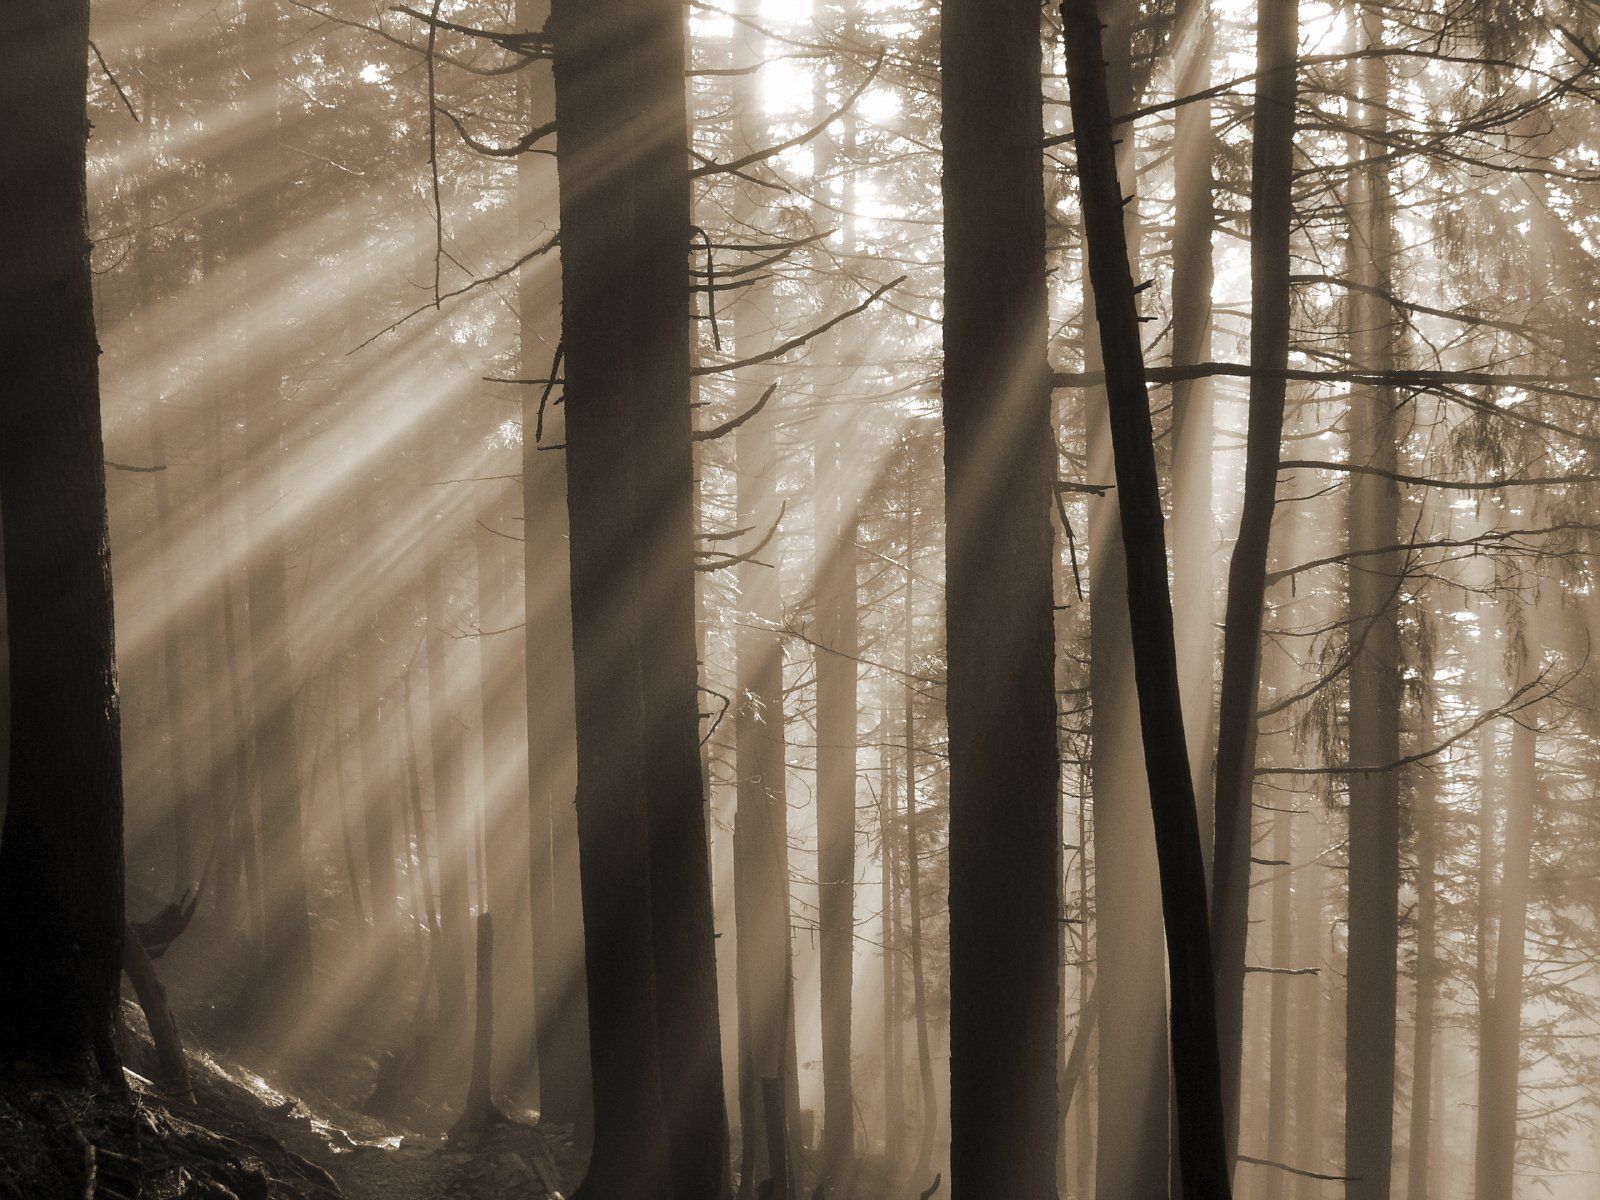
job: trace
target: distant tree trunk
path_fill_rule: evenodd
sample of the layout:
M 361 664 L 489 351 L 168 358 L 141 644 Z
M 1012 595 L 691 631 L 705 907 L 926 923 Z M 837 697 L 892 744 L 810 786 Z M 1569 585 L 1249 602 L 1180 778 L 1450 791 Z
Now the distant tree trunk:
M 922 917 L 922 901 L 920 881 L 921 842 L 918 826 L 914 712 L 910 688 L 905 691 L 905 808 L 909 934 L 913 999 L 913 1015 L 918 1059 L 921 1126 L 914 1180 L 919 1186 L 929 1170 L 938 1121 L 937 1097 L 932 1065 Z
M 1281 974 L 1269 975 L 1269 1026 L 1270 1030 L 1267 1158 L 1278 1163 L 1287 1161 L 1290 1073 L 1289 1021 L 1291 977 Z M 1289 812 L 1279 811 L 1273 814 L 1272 920 L 1270 965 L 1280 970 L 1293 967 L 1293 908 L 1291 878 L 1291 832 Z M 1282 1200 L 1288 1181 L 1284 1172 L 1269 1168 L 1265 1182 L 1267 1200 Z
M 1173 383 L 1171 483 L 1174 605 L 1183 703 L 1204 846 L 1209 852 L 1212 814 L 1215 631 L 1213 561 L 1217 541 L 1212 509 L 1212 481 L 1214 438 L 1212 388 L 1206 379 Z M 1207 100 L 1186 103 L 1174 113 L 1174 226 L 1172 236 L 1172 315 L 1171 356 L 1174 367 L 1211 359 L 1214 207 L 1212 106 Z M 1212 20 L 1209 0 L 1182 0 L 1177 4 L 1172 55 L 1176 72 L 1174 91 L 1179 98 L 1200 94 L 1211 86 Z
M 1120 513 L 1114 497 L 1092 501 L 1089 514 L 1090 688 L 1090 791 L 1093 806 L 1094 902 L 1097 942 L 1095 972 L 1105 1012 L 1099 1025 L 1094 1187 L 1099 1200 L 1161 1195 L 1169 1184 L 1171 1131 L 1170 1073 L 1161 917 L 1149 898 L 1158 888 L 1157 854 L 1140 751 Z M 1108 24 L 1106 73 L 1111 106 L 1119 114 L 1133 109 L 1135 93 L 1131 75 L 1131 3 L 1100 4 Z M 1096 387 L 1086 394 L 1088 480 L 1103 481 L 1114 471 L 1106 390 Z M 1091 371 L 1101 365 L 1093 289 L 1084 277 L 1084 363 Z M 1127 126 L 1118 151 L 1118 169 L 1128 194 L 1135 176 L 1135 127 Z M 1138 254 L 1139 230 L 1137 204 L 1124 210 L 1130 257 Z
M 689 199 L 683 13 L 675 0 L 557 0 L 550 28 L 562 51 L 555 63 L 562 247 L 567 465 L 578 758 L 578 811 L 595 1113 L 595 1145 L 584 1200 L 722 1200 L 729 1188 L 707 842 L 698 745 L 691 512 L 693 482 L 689 396 Z
M 341 651 L 337 656 L 332 673 L 331 732 L 334 743 L 334 778 L 342 848 L 350 898 L 358 926 L 365 926 L 366 913 L 362 898 L 358 861 L 355 853 L 351 814 L 347 796 L 344 747 L 345 733 L 339 679 L 345 654 Z
M 1347 1186 L 1347 1200 L 1389 1200 L 1393 1151 L 1399 908 L 1399 775 L 1397 769 L 1402 679 L 1398 613 L 1404 565 L 1398 552 L 1370 553 L 1400 542 L 1398 485 L 1381 475 L 1355 474 L 1350 479 L 1348 549 L 1366 556 L 1349 573 L 1349 758 L 1356 770 L 1349 776 L 1349 920 L 1346 1007 L 1346 1173 L 1359 1181 Z M 1394 249 L 1387 181 L 1382 164 L 1353 170 L 1346 203 L 1351 215 L 1350 275 L 1356 286 L 1350 297 L 1350 358 L 1360 369 L 1381 372 L 1394 367 L 1395 320 L 1387 299 Z M 1398 459 L 1394 390 L 1379 386 L 1353 389 L 1349 409 L 1350 462 L 1393 473 Z M 1358 99 L 1351 120 L 1357 130 L 1372 130 L 1374 139 L 1351 138 L 1354 158 L 1381 150 L 1389 103 L 1385 58 L 1364 58 L 1353 66 Z M 1383 15 L 1377 7 L 1360 5 L 1360 46 L 1369 48 L 1384 45 Z
M 844 1186 L 853 1156 L 855 1116 L 851 1039 L 854 942 L 855 820 L 857 737 L 857 569 L 855 500 L 847 481 L 845 441 L 849 434 L 835 413 L 825 410 L 819 417 L 816 478 L 819 565 L 816 592 L 816 632 L 824 650 L 816 656 L 816 695 L 818 886 L 823 1095 L 821 1178 L 834 1191 Z
M 245 732 L 228 721 L 228 700 L 232 693 L 234 673 L 224 642 L 226 579 L 230 569 L 226 525 L 227 498 L 223 481 L 220 401 L 214 400 L 206 417 L 206 454 L 208 458 L 208 501 L 205 523 L 207 550 L 221 578 L 207 593 L 203 662 L 207 683 L 206 724 L 210 758 L 206 782 L 215 868 L 217 908 L 236 933 L 249 929 L 249 913 L 243 902 L 235 818 L 238 802 L 235 790 L 235 758 Z M 206 258 L 206 274 L 209 279 L 216 268 L 211 253 Z M 210 349 L 219 358 L 221 349 L 213 336 Z
M 583 943 L 572 798 L 575 787 L 572 656 L 565 455 L 539 448 L 541 389 L 527 389 L 523 407 L 522 464 L 526 707 L 529 768 L 528 795 L 531 943 L 540 1120 L 574 1126 L 584 1141 L 591 1107 L 583 971 Z M 518 306 L 523 375 L 554 374 L 550 342 L 558 345 L 559 274 L 552 259 L 545 255 L 526 264 L 519 273 Z M 554 200 L 552 179 L 542 158 L 524 154 L 517 159 L 518 229 L 524 248 L 535 247 Z M 518 72 L 529 127 L 547 118 L 554 107 L 548 75 L 541 70 Z M 542 29 L 549 18 L 549 0 L 518 0 L 517 29 Z M 544 442 L 556 446 L 563 441 L 556 406 L 544 402 Z
M 1493 984 L 1480 1027 L 1479 1095 L 1475 1165 L 1474 1200 L 1514 1200 L 1523 1002 L 1529 899 L 1532 877 L 1534 823 L 1542 796 L 1537 764 L 1536 710 L 1527 710 L 1512 721 L 1506 792 L 1506 813 L 1496 926 Z M 1537 676 L 1541 654 L 1536 601 L 1514 650 L 1517 662 L 1516 687 L 1527 687 Z
M 1416 929 L 1415 997 L 1409 1130 L 1408 1200 L 1430 1200 L 1433 1149 L 1432 1100 L 1435 1076 L 1436 1012 L 1442 971 L 1439 959 L 1438 916 L 1440 812 L 1433 773 L 1425 771 L 1414 776 L 1411 797 L 1411 815 L 1415 836 L 1417 909 Z M 1437 744 L 1431 681 L 1426 681 L 1421 736 L 1424 745 Z
M 903 1153 L 904 1115 L 904 1087 L 902 1049 L 902 1005 L 899 960 L 901 956 L 900 897 L 896 848 L 899 843 L 898 793 L 894 754 L 885 748 L 882 764 L 880 797 L 878 803 L 883 924 L 882 966 L 883 980 L 882 1042 L 884 1059 L 885 1115 L 884 1156 L 891 1166 L 898 1166 Z M 883 727 L 887 735 L 890 719 L 887 709 L 883 715 Z
M 1251 379 L 1243 505 L 1228 577 L 1216 776 L 1212 930 L 1216 953 L 1219 1034 L 1230 1165 L 1238 1142 L 1246 951 L 1248 938 L 1254 773 L 1265 581 L 1282 440 L 1290 327 L 1290 249 L 1299 0 L 1269 0 L 1258 8 L 1257 57 L 1258 84 L 1253 133 L 1251 209 L 1251 365 L 1260 372 Z
M 301 1011 L 308 1000 L 311 983 L 310 925 L 302 833 L 299 743 L 294 708 L 297 683 L 291 651 L 287 570 L 287 539 L 281 512 L 286 423 L 278 379 L 270 377 L 248 390 L 244 468 L 254 509 L 247 515 L 257 547 L 246 561 L 246 579 L 251 650 L 250 667 L 255 752 L 253 762 L 260 807 L 265 928 L 264 958 L 270 1003 L 288 1013 Z M 251 195 L 254 205 L 246 217 L 264 242 L 277 233 L 277 190 L 284 186 L 288 170 L 278 149 L 277 84 L 268 82 L 273 108 L 261 161 L 252 165 L 249 180 L 234 180 L 241 193 Z M 267 0 L 252 0 L 245 5 L 246 71 L 270 82 L 280 66 L 276 8 Z M 246 185 L 266 177 L 270 194 L 256 196 Z
M 497 503 L 481 505 L 473 535 L 477 572 L 478 632 L 476 643 L 481 707 L 482 787 L 485 809 L 485 863 L 490 911 L 496 913 L 499 937 L 494 980 L 499 1028 L 495 1051 L 497 1079 L 527 1071 L 532 1053 L 533 1016 L 528 994 L 526 969 L 518 969 L 520 953 L 528 948 L 525 923 L 530 857 L 526 840 L 528 771 L 524 760 L 526 717 L 520 709 L 527 695 L 521 673 L 526 654 L 519 643 L 522 620 L 512 601 L 518 554 L 505 532 Z
M 448 597 L 443 580 L 447 544 L 429 549 L 431 556 L 423 569 L 424 606 L 426 611 L 425 654 L 427 677 L 425 712 L 429 741 L 439 865 L 441 942 L 435 962 L 435 977 L 440 1003 L 438 1048 L 442 1056 L 448 1046 L 464 1046 L 468 991 L 467 979 L 470 914 L 470 824 L 467 805 L 463 736 L 454 715 L 449 658 L 453 638 L 446 628 Z
M 193 803 L 187 768 L 188 732 L 186 728 L 180 643 L 172 585 L 174 566 L 172 559 L 172 502 L 167 470 L 159 470 L 153 473 L 152 484 L 163 614 L 160 621 L 168 786 L 171 793 L 165 798 L 171 809 L 173 892 L 175 897 L 197 882 L 193 858 Z M 168 463 L 163 424 L 162 401 L 156 400 L 149 405 L 151 463 L 164 466 Z
M 1039 8 L 1025 1 L 946 0 L 941 41 L 945 221 L 944 420 L 946 465 L 948 696 L 950 750 L 951 1192 L 955 1198 L 1054 1198 L 1057 1142 L 1061 1134 L 1055 1064 L 1059 1032 L 1060 804 L 1054 673 L 1052 492 L 1055 476 L 1046 322 L 1043 179 L 1038 155 L 1042 118 Z M 907 864 L 915 881 L 918 848 L 913 826 Z
M 374 952 L 380 960 L 396 947 L 399 921 L 398 882 L 391 790 L 397 783 L 397 776 L 392 776 L 388 730 L 385 645 L 376 615 L 365 624 L 357 637 L 358 737 L 369 898 L 375 944 Z
M 0 247 L 6 267 L 0 286 L 0 505 L 4 513 L 3 571 L 9 651 L 9 767 L 0 867 L 0 1076 L 123 1085 L 111 1032 L 118 999 L 123 931 L 122 787 L 111 584 L 85 180 L 88 4 L 27 1 L 12 7 L 0 59 L 0 96 L 11 119 L 0 144 Z
M 1162 516 L 1136 300 L 1123 225 L 1123 199 L 1117 171 L 1099 17 L 1094 0 L 1067 0 L 1062 7 L 1071 105 L 1077 137 L 1077 170 L 1084 213 L 1088 266 L 1095 298 L 1104 363 L 1128 583 L 1127 591 L 1144 756 L 1154 818 L 1172 997 L 1172 1048 L 1180 1162 L 1185 1196 L 1191 1200 L 1226 1198 L 1230 1192 L 1204 868 L 1180 700 Z
M 1295 1048 L 1293 1122 L 1294 1163 L 1305 1170 L 1320 1171 L 1323 1158 L 1322 1077 L 1326 1051 L 1322 1040 L 1327 929 L 1323 919 L 1324 870 L 1319 860 L 1324 851 L 1321 826 L 1307 821 L 1307 832 L 1297 839 L 1297 858 L 1303 863 L 1295 877 L 1296 912 L 1294 919 L 1296 962 L 1319 967 L 1319 974 L 1306 983 L 1296 1007 L 1294 1034 Z M 1294 1200 L 1321 1200 L 1323 1184 L 1303 1175 L 1295 1180 Z

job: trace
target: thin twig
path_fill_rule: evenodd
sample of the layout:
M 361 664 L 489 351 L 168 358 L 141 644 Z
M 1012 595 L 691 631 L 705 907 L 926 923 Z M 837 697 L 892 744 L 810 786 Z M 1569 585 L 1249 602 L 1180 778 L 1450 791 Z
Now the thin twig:
M 110 68 L 104 56 L 95 42 L 91 39 L 88 44 L 93 52 L 105 76 L 115 90 L 133 119 L 137 122 L 142 121 L 128 95 Z

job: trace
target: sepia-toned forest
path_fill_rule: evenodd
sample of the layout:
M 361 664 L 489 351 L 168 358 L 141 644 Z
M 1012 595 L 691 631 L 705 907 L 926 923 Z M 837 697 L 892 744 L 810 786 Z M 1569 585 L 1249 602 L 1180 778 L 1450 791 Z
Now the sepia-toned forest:
M 1600 2 L 1570 0 L 14 0 L 0 58 L 0 1200 L 1585 1200 L 1600 1193 L 1600 155 Z

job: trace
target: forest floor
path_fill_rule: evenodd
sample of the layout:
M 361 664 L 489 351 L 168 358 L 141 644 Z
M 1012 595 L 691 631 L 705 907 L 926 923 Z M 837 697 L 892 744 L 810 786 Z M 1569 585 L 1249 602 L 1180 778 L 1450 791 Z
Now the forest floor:
M 584 1162 L 567 1127 L 534 1126 L 535 1114 L 513 1110 L 479 1137 L 454 1140 L 359 1112 L 313 1089 L 295 1089 L 219 1054 L 189 1045 L 186 1050 L 197 1101 L 191 1105 L 158 1098 L 139 1072 L 149 1068 L 149 1045 L 138 1008 L 127 1004 L 124 1050 L 135 1091 L 149 1121 L 172 1123 L 212 1138 L 203 1154 L 230 1147 L 266 1178 L 268 1186 L 232 1187 L 231 1195 L 276 1200 L 529 1200 L 567 1195 L 581 1176 Z M 226 1200 L 230 1192 L 148 1190 L 144 1195 Z M 92 1131 L 93 1117 L 77 1123 Z M 102 1190 L 107 1200 L 120 1192 Z

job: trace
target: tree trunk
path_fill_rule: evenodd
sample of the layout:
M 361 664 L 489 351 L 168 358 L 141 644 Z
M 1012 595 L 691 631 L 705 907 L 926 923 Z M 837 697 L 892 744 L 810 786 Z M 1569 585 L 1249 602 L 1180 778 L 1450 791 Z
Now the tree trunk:
M 1204 868 L 1180 699 L 1161 505 L 1136 300 L 1123 224 L 1123 199 L 1117 172 L 1099 18 L 1094 0 L 1066 0 L 1062 12 L 1088 260 L 1104 361 L 1128 585 L 1127 596 L 1145 763 L 1155 827 L 1172 996 L 1172 1047 L 1180 1161 L 1185 1196 L 1192 1200 L 1227 1197 L 1230 1192 Z
M 950 747 L 951 1191 L 955 1198 L 998 1197 L 1032 1200 L 1055 1196 L 1056 1145 L 1061 1133 L 1055 1069 L 1059 1032 L 1060 802 L 1054 675 L 1052 490 L 1055 476 L 1046 327 L 1043 184 L 1039 161 L 1041 44 L 1038 6 L 1017 0 L 1001 4 L 946 0 L 941 43 L 945 220 L 944 421 L 946 462 L 948 710 Z M 914 881 L 918 849 L 913 825 L 908 864 Z M 920 912 L 912 896 L 913 942 Z
M 167 764 L 168 803 L 171 811 L 173 894 L 176 898 L 197 882 L 193 857 L 193 799 L 188 782 L 187 757 L 189 734 L 186 727 L 180 644 L 172 584 L 172 511 L 171 492 L 166 469 L 153 472 L 152 485 L 162 612 L 160 627 Z M 163 400 L 153 400 L 149 407 L 151 464 L 166 465 L 167 455 L 163 425 Z
M 1171 499 L 1173 518 L 1173 590 L 1182 697 L 1204 848 L 1209 850 L 1212 810 L 1215 633 L 1213 560 L 1217 541 L 1212 509 L 1212 480 L 1214 439 L 1212 390 L 1208 380 L 1185 380 L 1172 385 Z M 1214 212 L 1212 107 L 1208 100 L 1186 103 L 1176 111 L 1174 133 L 1174 226 L 1172 236 L 1172 364 L 1184 367 L 1211 359 Z M 1176 97 L 1194 96 L 1210 88 L 1212 40 L 1210 0 L 1180 0 L 1176 7 L 1173 52 Z
M 1398 759 L 1402 663 L 1398 627 L 1398 605 L 1404 565 L 1396 552 L 1368 554 L 1349 573 L 1349 758 L 1354 767 L 1349 784 L 1349 924 L 1346 1008 L 1346 1173 L 1358 1180 L 1347 1186 L 1347 1200 L 1389 1200 L 1393 1150 L 1399 907 L 1399 775 L 1390 765 Z M 1350 296 L 1351 360 L 1362 369 L 1380 372 L 1393 368 L 1395 321 L 1387 300 L 1394 249 L 1387 182 L 1381 164 L 1352 172 L 1347 203 L 1351 213 L 1350 276 L 1358 288 Z M 1349 407 L 1350 462 L 1393 473 L 1397 459 L 1395 394 L 1387 387 L 1354 388 Z M 1355 474 L 1350 481 L 1348 548 L 1355 555 L 1400 542 L 1398 485 L 1381 475 Z M 1375 140 L 1352 139 L 1355 157 L 1381 151 L 1388 104 L 1385 58 L 1365 58 L 1354 66 L 1358 99 L 1351 123 L 1376 134 Z M 1362 47 L 1384 45 L 1382 14 L 1375 7 L 1360 8 Z
M 1163 1195 L 1169 1188 L 1171 1131 L 1170 1073 L 1161 917 L 1149 898 L 1159 888 L 1157 856 L 1148 794 L 1140 757 L 1137 713 L 1120 516 L 1115 499 L 1101 498 L 1090 504 L 1090 790 L 1093 808 L 1094 905 L 1097 939 L 1095 972 L 1105 1008 L 1098 1041 L 1095 1191 L 1100 1200 Z M 1109 23 L 1107 81 L 1111 106 L 1119 113 L 1132 109 L 1130 3 L 1103 5 Z M 1106 390 L 1096 387 L 1088 392 L 1088 478 L 1104 481 L 1114 470 Z M 1092 370 L 1102 365 L 1095 323 L 1095 298 L 1086 274 L 1083 285 L 1085 365 Z M 1122 180 L 1135 178 L 1134 136 L 1122 138 L 1117 165 Z M 1139 226 L 1136 206 L 1128 207 L 1124 223 L 1132 256 L 1137 253 Z
M 1479 1095 L 1474 1200 L 1514 1200 L 1524 978 L 1535 817 L 1541 800 L 1534 710 L 1528 710 L 1512 721 L 1506 792 L 1506 811 L 1496 927 L 1493 985 L 1480 1031 Z M 1527 687 L 1537 676 L 1541 654 L 1536 600 L 1515 649 L 1517 688 Z
M 123 939 L 122 784 L 105 489 L 85 185 L 88 4 L 27 1 L 12 8 L 0 64 L 0 94 L 11 119 L 0 147 L 0 251 L 7 265 L 0 294 L 0 508 L 5 514 L 3 566 L 9 651 L 9 765 L 0 868 L 0 1075 L 29 1074 L 75 1082 L 123 1083 L 112 1039 Z
M 584 1141 L 591 1107 L 583 971 L 583 937 L 572 799 L 575 786 L 572 656 L 565 455 L 541 449 L 537 434 L 543 424 L 545 444 L 564 442 L 557 410 L 545 401 L 544 422 L 540 421 L 541 390 L 527 389 L 523 406 L 522 458 L 526 713 L 527 717 L 531 944 L 540 1119 L 574 1126 Z M 550 344 L 559 344 L 559 276 L 548 256 L 527 263 L 519 273 L 518 304 L 523 375 L 553 374 Z M 537 155 L 517 158 L 518 227 L 523 247 L 533 248 L 555 199 L 548 170 Z M 553 106 L 548 74 L 530 69 L 517 73 L 530 126 L 546 119 Z M 519 0 L 517 29 L 541 29 L 549 18 L 549 0 Z
M 1281 453 L 1290 327 L 1289 283 L 1298 24 L 1298 0 L 1270 0 L 1258 9 L 1257 54 L 1258 85 L 1253 134 L 1251 220 L 1251 365 L 1259 371 L 1250 384 L 1244 492 L 1239 531 L 1229 568 L 1216 773 L 1213 929 L 1216 957 L 1219 1034 L 1230 1163 L 1238 1142 L 1246 951 L 1248 938 L 1253 787 L 1265 580 Z
M 562 247 L 567 467 L 578 758 L 577 800 L 594 1094 L 595 1143 L 590 1173 L 580 1192 L 587 1200 L 720 1200 L 728 1191 L 727 1132 L 723 1106 L 708 854 L 698 747 L 691 514 L 692 462 L 689 396 L 689 192 L 682 9 L 670 0 L 557 0 L 550 29 L 563 50 L 555 61 Z
M 1432 1102 L 1435 1074 L 1436 1012 L 1442 971 L 1438 943 L 1439 838 L 1440 812 L 1433 772 L 1427 771 L 1415 775 L 1412 787 L 1412 821 L 1416 842 L 1416 939 L 1415 996 L 1409 1129 L 1408 1200 L 1430 1200 L 1433 1149 Z M 1434 704 L 1430 681 L 1426 681 L 1420 735 L 1424 745 L 1436 745 L 1440 739 L 1433 719 Z

